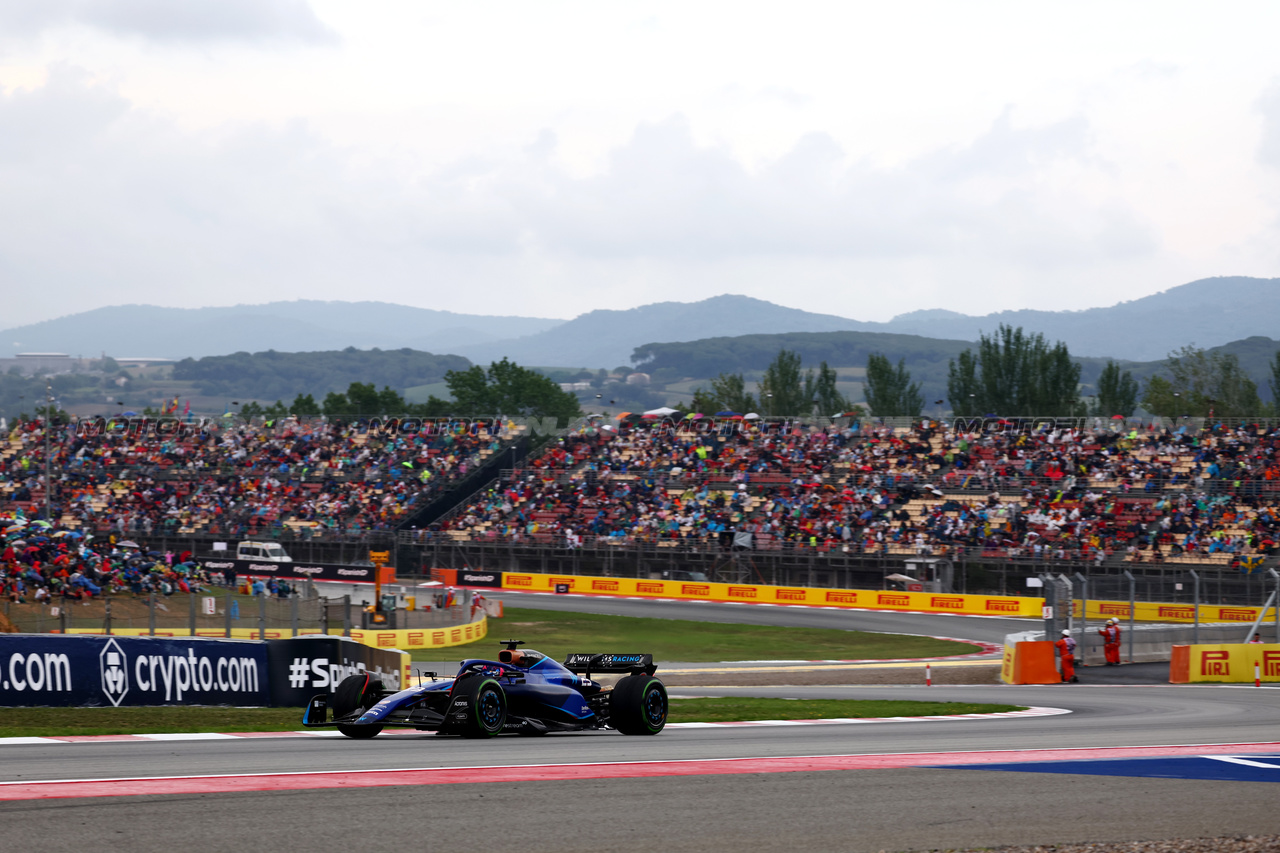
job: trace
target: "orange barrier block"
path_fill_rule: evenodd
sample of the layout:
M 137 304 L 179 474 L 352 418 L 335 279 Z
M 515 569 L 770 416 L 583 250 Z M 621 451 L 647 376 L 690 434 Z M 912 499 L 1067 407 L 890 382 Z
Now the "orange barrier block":
M 1054 643 L 1047 641 L 1028 641 L 1005 646 L 1004 659 L 1002 667 L 1002 680 L 1011 684 L 1054 684 L 1061 683 L 1061 676 L 1056 666 Z
M 1177 684 L 1189 683 L 1190 663 L 1190 645 L 1173 645 L 1170 666 L 1170 682 Z

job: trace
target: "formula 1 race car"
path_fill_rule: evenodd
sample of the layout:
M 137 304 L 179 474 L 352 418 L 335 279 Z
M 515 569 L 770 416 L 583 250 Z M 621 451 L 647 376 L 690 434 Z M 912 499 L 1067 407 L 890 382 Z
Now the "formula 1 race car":
M 555 732 L 611 728 L 628 735 L 653 735 L 664 729 L 668 707 L 667 693 L 649 654 L 570 654 L 563 665 L 537 651 L 520 649 L 522 641 L 508 640 L 496 660 L 464 659 L 455 678 L 432 681 L 397 692 L 385 691 L 380 680 L 363 673 L 344 678 L 334 693 L 312 697 L 302 719 L 305 727 L 335 726 L 345 736 L 358 739 L 371 738 L 390 725 L 471 738 L 486 738 L 505 733 L 538 735 Z M 592 681 L 592 673 L 627 674 L 611 687 Z

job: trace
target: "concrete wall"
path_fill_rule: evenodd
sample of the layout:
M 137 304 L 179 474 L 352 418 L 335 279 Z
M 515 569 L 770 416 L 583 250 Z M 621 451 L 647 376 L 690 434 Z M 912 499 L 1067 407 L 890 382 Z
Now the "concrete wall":
M 1182 624 L 1138 624 L 1133 629 L 1133 662 L 1169 661 L 1172 656 L 1172 645 L 1189 645 L 1196 641 L 1195 625 Z M 1087 667 L 1105 664 L 1102 638 L 1097 632 L 1103 623 L 1089 622 L 1087 635 L 1076 628 L 1072 634 L 1077 641 L 1077 660 L 1082 660 Z M 1199 625 L 1198 643 L 1243 643 L 1251 625 L 1238 623 L 1216 623 Z M 1021 641 L 1037 641 L 1045 639 L 1043 630 L 1006 635 L 1006 646 Z M 1130 662 L 1130 634 L 1128 624 L 1122 623 L 1121 661 Z M 1264 623 L 1258 631 L 1264 641 L 1277 641 L 1274 623 Z

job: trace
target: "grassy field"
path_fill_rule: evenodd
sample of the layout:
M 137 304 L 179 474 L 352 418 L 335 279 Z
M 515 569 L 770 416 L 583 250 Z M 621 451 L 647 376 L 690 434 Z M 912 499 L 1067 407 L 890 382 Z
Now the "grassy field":
M 912 658 L 968 654 L 978 650 L 974 645 L 931 638 L 828 629 L 790 628 L 546 611 L 508 607 L 503 618 L 489 620 L 489 637 L 476 642 L 443 650 L 413 650 L 413 659 L 453 665 L 465 657 L 495 657 L 500 641 L 510 638 L 524 640 L 527 646 L 561 660 L 571 652 L 651 653 L 657 661 L 709 662 L 751 660 L 834 660 Z
M 6 708 L 0 716 L 0 737 L 39 737 L 200 732 L 261 732 L 301 730 L 301 708 L 233 708 L 188 706 L 184 707 L 118 708 Z M 768 719 L 808 719 L 944 715 L 1017 711 L 1020 706 L 908 701 L 862 700 L 798 700 L 743 698 L 671 699 L 669 722 L 717 722 Z

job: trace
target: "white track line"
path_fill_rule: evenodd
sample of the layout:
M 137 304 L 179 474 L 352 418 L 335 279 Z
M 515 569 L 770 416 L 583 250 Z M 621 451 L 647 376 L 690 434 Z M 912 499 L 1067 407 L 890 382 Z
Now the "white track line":
M 667 724 L 668 729 L 741 728 L 748 727 L 782 727 L 815 725 L 923 722 L 943 722 L 959 720 L 983 720 L 1049 716 L 1073 713 L 1068 709 L 1048 707 L 1032 707 L 1023 711 L 971 714 L 876 718 L 828 718 L 808 720 L 764 720 L 733 722 L 696 722 Z M 186 733 L 53 737 L 22 737 L 0 738 L 0 746 L 44 744 L 158 742 L 173 741 L 244 740 L 250 739 L 311 737 L 324 738 L 343 737 L 339 732 L 331 730 L 304 730 L 291 732 L 241 734 L 223 733 Z M 385 734 L 396 736 L 409 736 L 423 734 L 416 731 L 392 731 Z

